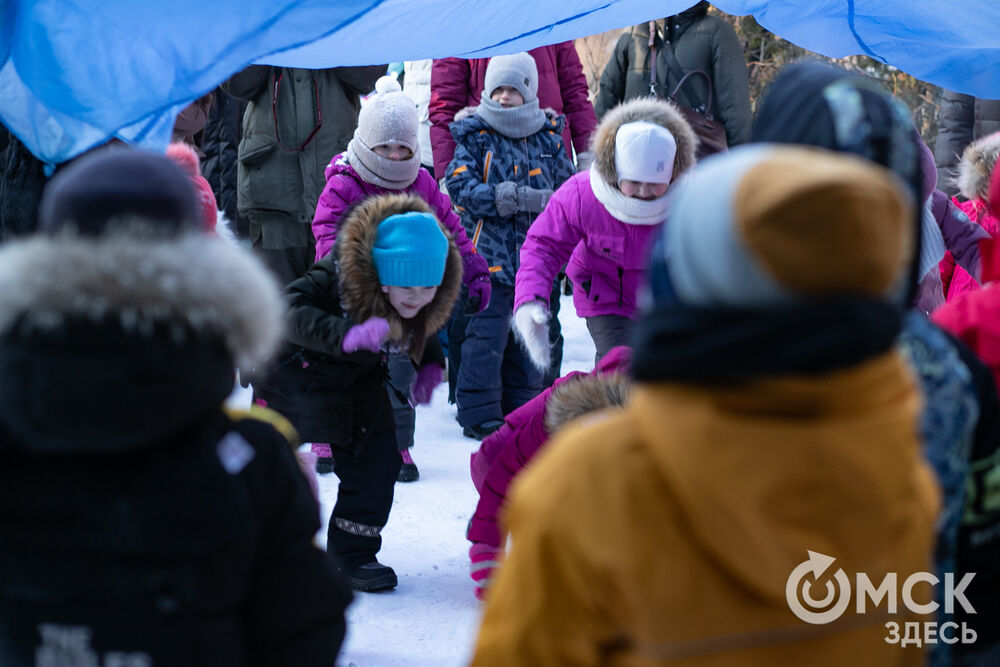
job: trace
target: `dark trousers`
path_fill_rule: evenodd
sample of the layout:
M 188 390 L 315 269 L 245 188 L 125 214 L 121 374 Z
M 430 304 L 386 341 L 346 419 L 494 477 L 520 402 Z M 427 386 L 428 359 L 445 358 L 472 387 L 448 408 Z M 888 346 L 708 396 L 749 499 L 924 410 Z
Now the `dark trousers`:
M 449 344 L 447 348 L 448 362 L 449 403 L 456 404 L 456 391 L 458 372 L 461 365 L 462 351 L 462 343 L 465 338 L 469 316 L 464 311 L 467 294 L 464 286 L 447 326 Z M 549 368 L 544 374 L 541 387 L 543 389 L 552 385 L 555 380 L 561 376 L 561 368 L 564 338 L 561 333 L 561 326 L 558 316 L 560 309 L 561 279 L 557 277 L 550 298 L 549 338 L 551 349 L 551 362 Z
M 346 447 L 334 446 L 334 471 L 339 479 L 339 490 L 328 528 L 328 552 L 336 555 L 339 565 L 348 570 L 373 560 L 381 546 L 381 531 L 387 522 L 392 504 L 396 479 L 402 463 L 396 444 L 394 431 L 376 425 L 367 440 L 356 454 L 354 446 Z
M 389 396 L 397 426 L 395 432 L 398 450 L 403 450 L 412 447 L 414 443 L 415 421 L 415 410 L 410 403 L 410 390 L 415 374 L 415 369 L 408 354 L 388 353 L 389 382 L 390 386 Z
M 288 221 L 279 214 L 271 215 L 253 215 L 250 224 L 251 246 L 276 276 L 280 283 L 284 286 L 302 276 L 314 263 L 315 244 L 310 225 Z
M 603 358 L 611 348 L 618 346 L 625 346 L 630 345 L 630 338 L 634 322 L 628 317 L 616 315 L 602 315 L 586 317 L 586 324 L 596 348 L 595 365 Z
M 524 349 L 515 339 L 510 323 L 512 311 L 514 291 L 512 286 L 493 281 L 490 303 L 485 310 L 469 318 L 462 347 L 462 362 L 458 372 L 456 395 L 459 423 L 463 426 L 475 426 L 491 420 L 502 420 L 504 416 L 535 397 L 541 390 L 543 374 L 534 367 Z

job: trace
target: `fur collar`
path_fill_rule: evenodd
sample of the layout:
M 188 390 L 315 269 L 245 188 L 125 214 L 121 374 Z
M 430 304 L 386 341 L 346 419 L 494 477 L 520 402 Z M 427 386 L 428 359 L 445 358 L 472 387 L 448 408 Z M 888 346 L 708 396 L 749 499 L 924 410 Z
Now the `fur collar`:
M 595 156 L 593 165 L 601 177 L 610 185 L 617 188 L 618 180 L 615 164 L 615 141 L 617 132 L 620 126 L 630 122 L 645 121 L 659 124 L 672 133 L 677 147 L 673 168 L 673 181 L 677 180 L 681 174 L 694 165 L 697 138 L 687 122 L 671 103 L 646 97 L 634 99 L 619 105 L 606 114 L 593 135 L 591 149 Z
M 553 433 L 570 421 L 592 412 L 608 408 L 621 407 L 627 403 L 632 387 L 632 382 L 625 373 L 608 373 L 606 374 L 582 374 L 566 381 L 555 388 L 546 404 L 545 413 L 545 424 L 547 432 Z
M 279 286 L 260 262 L 247 251 L 224 239 L 199 232 L 168 239 L 145 237 L 127 224 L 119 231 L 96 239 L 66 234 L 53 237 L 37 236 L 0 245 L 0 334 L 10 333 L 16 326 L 23 333 L 53 331 L 72 320 L 81 318 L 96 322 L 110 317 L 118 319 L 122 330 L 148 336 L 156 326 L 172 326 L 175 337 L 183 338 L 187 331 L 220 337 L 236 365 L 249 368 L 267 357 L 281 341 L 284 317 L 284 303 Z
M 963 197 L 972 201 L 979 199 L 986 201 L 988 197 L 991 172 L 1000 153 L 1000 131 L 980 138 L 970 144 L 964 149 L 963 154 L 958 166 L 958 172 L 955 183 Z
M 450 232 L 441 224 L 442 229 L 449 240 L 449 250 L 444 277 L 435 297 L 415 318 L 408 320 L 401 318 L 382 293 L 372 255 L 378 224 L 388 216 L 409 211 L 417 211 L 434 214 L 429 205 L 421 198 L 411 194 L 393 194 L 372 197 L 362 202 L 346 215 L 339 231 L 335 251 L 337 260 L 341 302 L 354 321 L 362 322 L 374 316 L 383 317 L 390 323 L 389 342 L 405 346 L 409 344 L 411 356 L 419 360 L 425 339 L 446 324 L 458 295 L 462 279 L 462 260 Z

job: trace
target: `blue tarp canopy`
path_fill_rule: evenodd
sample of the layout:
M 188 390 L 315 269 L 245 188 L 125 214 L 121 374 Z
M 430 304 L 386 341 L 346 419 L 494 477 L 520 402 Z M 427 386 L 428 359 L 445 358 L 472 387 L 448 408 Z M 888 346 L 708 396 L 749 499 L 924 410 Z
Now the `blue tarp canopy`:
M 251 62 L 317 68 L 450 56 L 479 57 L 519 51 L 627 26 L 679 12 L 695 3 L 690 0 L 506 0 L 497 3 L 478 0 L 267 0 L 173 0 L 167 3 L 126 0 L 0 0 L 0 119 L 37 157 L 55 165 L 113 137 L 158 150 L 167 144 L 177 111 Z M 715 7 L 734 15 L 752 14 L 766 29 L 807 49 L 833 58 L 864 53 L 928 82 L 981 97 L 1000 98 L 1000 0 L 778 0 L 716 0 Z

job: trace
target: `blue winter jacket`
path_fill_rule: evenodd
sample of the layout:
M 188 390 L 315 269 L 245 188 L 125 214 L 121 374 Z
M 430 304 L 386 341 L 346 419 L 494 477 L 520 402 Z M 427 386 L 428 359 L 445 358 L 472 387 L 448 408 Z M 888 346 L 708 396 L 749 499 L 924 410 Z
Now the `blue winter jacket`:
M 448 192 L 477 251 L 488 263 L 492 277 L 502 283 L 512 286 L 519 264 L 519 250 L 537 213 L 518 211 L 504 218 L 498 214 L 495 201 L 495 186 L 506 181 L 533 188 L 555 190 L 576 171 L 565 150 L 562 135 L 564 117 L 549 114 L 547 121 L 537 133 L 522 139 L 511 138 L 496 131 L 482 117 L 474 114 L 459 118 L 449 127 L 456 142 L 455 154 L 445 174 Z

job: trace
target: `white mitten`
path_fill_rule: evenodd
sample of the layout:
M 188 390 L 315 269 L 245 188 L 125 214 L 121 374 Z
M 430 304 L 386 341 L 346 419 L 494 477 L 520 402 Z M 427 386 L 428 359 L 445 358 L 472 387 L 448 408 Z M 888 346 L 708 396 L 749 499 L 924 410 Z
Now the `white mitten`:
M 534 365 L 541 370 L 549 369 L 551 355 L 548 331 L 548 323 L 550 316 L 550 312 L 546 304 L 540 301 L 535 301 L 521 305 L 514 313 L 513 318 L 514 330 L 523 347 L 527 350 Z

